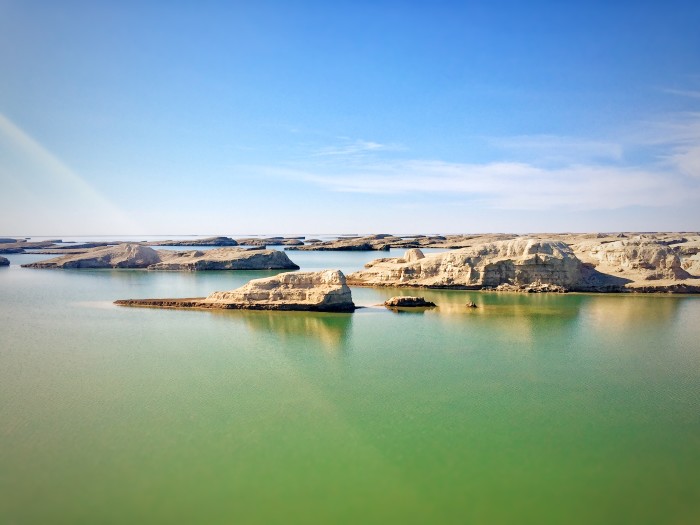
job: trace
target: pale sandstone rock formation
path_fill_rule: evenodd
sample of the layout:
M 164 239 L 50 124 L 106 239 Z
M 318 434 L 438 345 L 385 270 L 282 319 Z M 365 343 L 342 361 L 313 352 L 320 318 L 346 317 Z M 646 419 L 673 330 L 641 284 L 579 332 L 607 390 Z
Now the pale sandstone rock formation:
M 242 287 L 232 291 L 224 292 L 215 292 L 209 295 L 204 302 L 209 303 L 228 305 L 233 308 L 329 311 L 353 311 L 355 307 L 344 274 L 338 270 L 327 270 L 319 272 L 303 272 L 283 273 L 273 277 L 252 280 Z
M 155 250 L 146 246 L 126 243 L 115 246 L 88 250 L 82 253 L 67 255 L 22 266 L 33 268 L 70 268 L 75 269 L 124 268 L 158 270 L 192 271 L 203 270 L 247 270 L 270 269 L 299 269 L 285 253 L 272 250 L 247 250 L 236 248 L 222 248 L 205 251 L 196 250 L 186 251 Z
M 678 252 L 673 248 L 664 243 L 642 237 L 632 239 L 603 243 L 595 243 L 585 242 L 575 246 L 576 253 L 584 262 L 592 262 L 600 273 L 623 274 L 633 280 L 686 279 L 691 276 L 681 267 L 681 262 Z
M 558 285 L 564 287 L 573 287 L 581 278 L 582 264 L 564 242 L 544 241 L 529 239 L 515 239 L 478 245 L 469 248 L 434 254 L 415 259 L 416 254 L 406 254 L 402 259 L 382 259 L 367 264 L 366 269 L 348 275 L 348 282 L 352 285 L 379 286 L 420 286 L 438 288 L 453 288 L 476 289 L 495 287 L 503 283 L 518 286 L 526 286 L 534 283 Z
M 174 270 L 178 271 L 223 270 L 250 270 L 273 269 L 300 269 L 297 265 L 290 260 L 286 253 L 275 250 L 249 250 L 237 248 L 220 248 L 206 251 L 188 251 L 180 252 L 158 251 L 161 261 L 149 266 L 148 270 Z
M 212 293 L 207 298 L 193 299 L 137 299 L 116 301 L 115 304 L 126 306 L 141 306 L 175 308 L 234 309 L 267 310 L 289 310 L 335 312 L 351 312 L 355 309 L 350 290 L 346 283 L 345 276 L 338 270 L 327 270 L 319 272 L 300 272 L 284 273 L 271 277 L 253 280 L 236 290 Z
M 91 269 L 110 268 L 145 268 L 160 261 L 158 252 L 149 247 L 126 243 L 115 246 L 93 248 L 78 254 L 72 254 L 21 266 L 32 268 Z

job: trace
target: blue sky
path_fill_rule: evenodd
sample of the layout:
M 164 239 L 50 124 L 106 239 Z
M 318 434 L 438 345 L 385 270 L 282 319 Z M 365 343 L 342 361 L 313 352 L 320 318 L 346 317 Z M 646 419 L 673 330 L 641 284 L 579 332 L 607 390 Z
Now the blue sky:
M 700 2 L 565 2 L 134 2 L 0 0 L 0 235 L 324 233 L 343 232 L 422 232 L 700 230 Z

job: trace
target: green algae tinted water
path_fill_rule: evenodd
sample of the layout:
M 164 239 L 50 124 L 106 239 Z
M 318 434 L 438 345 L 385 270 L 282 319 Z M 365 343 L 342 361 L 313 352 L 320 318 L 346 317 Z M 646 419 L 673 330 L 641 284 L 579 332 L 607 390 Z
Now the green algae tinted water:
M 400 291 L 353 289 L 356 303 L 369 306 L 352 314 L 310 314 L 282 312 L 218 312 L 120 308 L 110 305 L 114 299 L 134 297 L 192 297 L 234 287 L 272 272 L 156 273 L 133 271 L 61 271 L 20 269 L 17 264 L 45 256 L 11 255 L 12 267 L 0 269 L 0 523 L 696 523 L 700 521 L 700 297 L 493 294 L 447 291 L 420 292 L 440 307 L 419 313 L 396 313 L 371 306 Z M 377 254 L 289 253 L 304 269 L 334 267 L 351 270 Z M 480 306 L 475 311 L 463 307 L 471 299 Z

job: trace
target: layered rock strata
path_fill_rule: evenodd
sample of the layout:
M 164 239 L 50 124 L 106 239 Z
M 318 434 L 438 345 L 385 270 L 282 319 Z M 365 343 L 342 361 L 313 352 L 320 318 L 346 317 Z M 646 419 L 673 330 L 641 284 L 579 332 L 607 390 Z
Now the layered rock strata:
M 345 277 L 339 270 L 328 270 L 317 272 L 301 272 L 283 273 L 273 277 L 255 279 L 240 288 L 230 291 L 214 292 L 205 298 L 185 299 L 136 299 L 115 301 L 116 305 L 173 308 L 283 310 L 331 312 L 351 312 L 355 310 L 350 289 L 347 285 Z
M 459 250 L 425 255 L 419 250 L 410 250 L 401 258 L 378 259 L 365 265 L 365 269 L 348 275 L 349 285 L 479 289 L 503 291 L 548 292 L 582 291 L 605 292 L 653 292 L 700 293 L 700 255 L 684 256 L 674 244 L 678 238 L 659 239 L 646 236 L 636 236 L 632 238 L 608 237 L 602 242 L 598 239 L 580 239 L 571 246 L 564 242 L 537 238 L 523 238 L 479 244 Z
M 581 278 L 581 263 L 566 244 L 560 242 L 542 241 L 530 239 L 518 239 L 510 241 L 501 241 L 448 252 L 425 255 L 419 250 L 411 250 L 400 259 L 380 259 L 367 264 L 363 270 L 350 274 L 347 281 L 352 285 L 377 286 L 418 286 L 436 288 L 456 288 L 469 289 L 494 288 L 505 283 L 517 286 L 524 286 L 536 283 L 573 287 Z

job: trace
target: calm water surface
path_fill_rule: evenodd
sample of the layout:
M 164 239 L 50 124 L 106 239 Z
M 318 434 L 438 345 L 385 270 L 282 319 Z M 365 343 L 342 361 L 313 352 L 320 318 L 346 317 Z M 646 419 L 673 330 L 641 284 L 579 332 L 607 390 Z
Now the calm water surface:
M 665 523 L 700 523 L 700 298 L 660 296 L 525 295 L 446 291 L 420 292 L 440 307 L 423 313 L 394 313 L 372 305 L 408 291 L 353 289 L 355 302 L 368 307 L 351 314 L 183 311 L 117 308 L 110 303 L 119 298 L 204 296 L 274 272 L 171 273 L 167 272 L 28 270 L 17 265 L 48 256 L 10 255 L 13 266 L 0 269 L 0 523 Z M 383 253 L 288 252 L 303 269 L 340 268 L 349 272 Z M 471 299 L 481 307 L 472 311 L 463 306 Z

